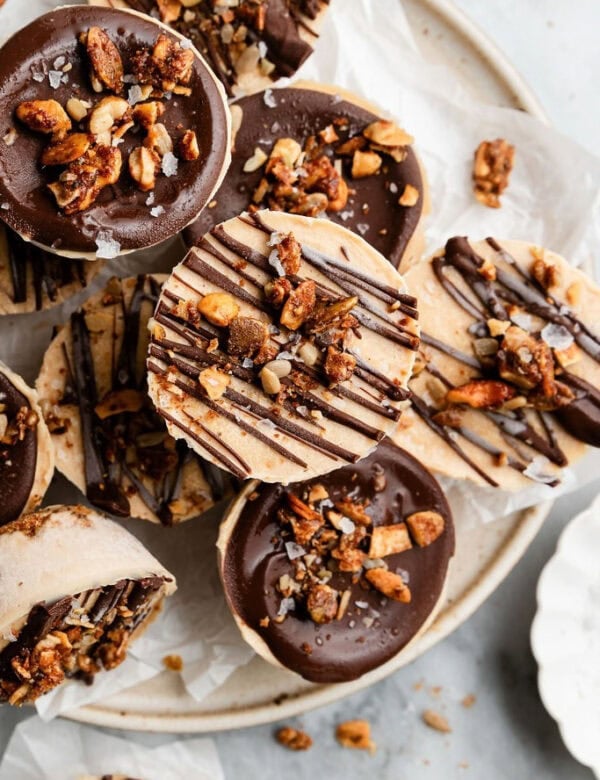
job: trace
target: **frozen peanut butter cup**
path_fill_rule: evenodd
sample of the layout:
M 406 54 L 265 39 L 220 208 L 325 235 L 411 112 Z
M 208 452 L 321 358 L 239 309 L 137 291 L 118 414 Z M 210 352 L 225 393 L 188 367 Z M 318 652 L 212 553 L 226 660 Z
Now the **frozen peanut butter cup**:
M 330 0 L 245 0 L 221 3 L 210 0 L 88 0 L 93 5 L 132 8 L 159 18 L 192 41 L 211 66 L 230 97 L 263 89 L 278 78 L 292 76 L 312 53 Z
M 42 416 L 36 392 L 27 386 L 21 378 L 0 361 L 0 527 L 15 520 L 23 513 L 32 511 L 40 504 L 49 485 L 54 471 L 54 455 L 49 433 Z
M 265 210 L 252 215 L 242 215 L 214 228 L 176 267 L 162 289 L 154 319 L 147 366 L 150 395 L 173 437 L 184 439 L 196 452 L 240 478 L 255 477 L 264 481 L 286 483 L 321 474 L 363 458 L 386 433 L 394 432 L 408 395 L 406 389 L 419 343 L 416 304 L 397 271 L 358 235 L 327 221 Z
M 0 700 L 16 705 L 31 702 L 70 678 L 90 682 L 98 671 L 115 669 L 125 658 L 129 645 L 153 620 L 166 597 L 176 589 L 174 577 L 131 535 L 117 524 L 85 507 L 77 506 L 67 507 L 55 506 L 27 515 L 0 530 Z
M 85 288 L 103 267 L 102 261 L 67 260 L 45 250 L 30 242 L 26 242 L 16 233 L 6 226 L 0 225 L 0 314 L 18 314 L 45 310 L 62 303 Z
M 108 258 L 156 244 L 178 233 L 197 216 L 217 188 L 229 162 L 230 119 L 222 87 L 191 43 L 152 18 L 135 12 L 85 6 L 64 6 L 45 14 L 14 35 L 0 50 L 0 105 L 6 123 L 0 144 L 0 218 L 24 238 L 65 257 Z
M 168 434 L 164 420 L 155 410 L 147 394 L 145 359 L 149 336 L 148 322 L 158 299 L 160 286 L 166 277 L 140 275 L 135 278 L 110 280 L 106 288 L 88 300 L 80 311 L 74 313 L 49 346 L 37 382 L 41 403 L 52 437 L 58 469 L 85 494 L 91 503 L 109 513 L 125 517 L 131 516 L 171 525 L 201 514 L 232 491 L 232 477 L 189 450 L 183 441 L 177 442 Z
M 317 683 L 345 682 L 360 677 L 396 656 L 425 626 L 441 600 L 449 562 L 454 550 L 454 529 L 450 511 L 439 485 L 422 464 L 386 438 L 368 458 L 319 478 L 285 487 L 252 482 L 232 505 L 222 525 L 218 542 L 221 574 L 228 602 L 246 641 L 267 661 L 291 670 Z
M 538 482 L 554 485 L 561 481 L 561 470 L 585 453 L 585 445 L 600 446 L 600 290 L 591 279 L 557 254 L 526 242 L 489 239 L 475 242 L 459 237 L 450 239 L 443 250 L 407 270 L 405 277 L 412 290 L 418 291 L 422 331 L 422 347 L 411 384 L 412 406 L 403 416 L 395 441 L 421 459 L 427 466 L 442 474 L 508 490 L 518 490 Z
M 428 207 L 426 183 L 413 147 L 413 138 L 393 122 L 380 116 L 360 98 L 337 88 L 310 84 L 291 88 L 271 90 L 241 99 L 231 106 L 234 128 L 232 163 L 220 189 L 196 222 L 185 231 L 184 237 L 188 245 L 194 245 L 215 225 L 245 210 L 255 211 L 265 208 L 310 216 L 324 216 L 360 234 L 397 267 L 403 260 L 407 263 L 421 256 L 423 241 L 423 216 Z

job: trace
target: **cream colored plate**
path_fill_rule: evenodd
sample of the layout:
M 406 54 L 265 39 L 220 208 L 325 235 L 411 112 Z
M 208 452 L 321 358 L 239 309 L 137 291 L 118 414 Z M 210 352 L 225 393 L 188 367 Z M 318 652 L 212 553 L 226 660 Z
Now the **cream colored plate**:
M 451 564 L 447 600 L 435 622 L 402 656 L 356 682 L 334 686 L 316 686 L 303 681 L 295 675 L 274 668 L 257 658 L 234 674 L 226 684 L 200 703 L 189 697 L 176 676 L 166 672 L 151 680 L 94 705 L 84 707 L 73 715 L 73 719 L 110 727 L 168 732 L 205 732 L 256 725 L 297 714 L 333 701 L 370 685 L 417 657 L 458 627 L 478 608 L 507 575 L 526 550 L 548 513 L 550 505 L 546 504 L 494 523 L 467 527 L 463 522 L 457 526 L 457 553 Z M 497 104 L 521 108 L 545 120 L 544 114 L 537 100 L 503 56 L 466 17 L 445 0 L 402 0 L 417 39 L 427 57 L 450 67 L 478 99 Z

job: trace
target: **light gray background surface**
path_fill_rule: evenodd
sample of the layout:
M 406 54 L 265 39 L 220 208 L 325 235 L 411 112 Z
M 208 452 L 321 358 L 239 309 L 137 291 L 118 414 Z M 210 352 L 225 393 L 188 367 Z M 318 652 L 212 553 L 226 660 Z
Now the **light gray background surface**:
M 535 589 L 540 570 L 554 551 L 560 531 L 574 515 L 583 510 L 600 490 L 600 479 L 578 493 L 559 500 L 537 539 L 506 581 L 466 624 L 422 658 L 371 689 L 294 721 L 314 736 L 315 746 L 307 753 L 294 754 L 279 747 L 271 738 L 275 727 L 267 726 L 215 736 L 228 780 L 258 778 L 262 780 L 364 778 L 371 776 L 380 780 L 452 780 L 460 778 L 479 780 L 592 780 L 592 772 L 575 762 L 565 749 L 556 726 L 539 701 L 536 682 L 537 669 L 529 647 L 529 630 L 535 611 Z M 455 0 L 506 53 L 536 93 L 555 126 L 598 154 L 600 51 L 597 40 L 600 23 L 600 0 Z M 378 749 L 374 757 L 338 748 L 333 737 L 335 723 L 355 716 L 370 719 Z M 0 752 L 4 748 L 15 724 L 30 713 L 0 708 Z M 429 707 L 448 717 L 453 733 L 445 735 L 424 727 L 420 716 Z M 170 742 L 170 736 L 130 735 L 145 744 Z M 477 702 L 467 709 L 460 700 L 473 693 Z

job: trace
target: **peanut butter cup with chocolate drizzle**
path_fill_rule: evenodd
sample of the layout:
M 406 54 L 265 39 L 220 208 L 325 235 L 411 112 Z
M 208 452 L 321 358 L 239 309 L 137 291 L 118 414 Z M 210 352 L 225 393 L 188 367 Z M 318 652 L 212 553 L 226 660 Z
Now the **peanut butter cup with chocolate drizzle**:
M 328 221 L 277 212 L 265 211 L 235 218 L 214 228 L 176 267 L 162 289 L 154 317 L 147 364 L 150 396 L 174 438 L 183 438 L 199 454 L 241 479 L 254 476 L 264 481 L 286 483 L 332 470 L 365 456 L 386 433 L 394 432 L 408 396 L 406 388 L 419 342 L 416 302 L 396 270 L 362 238 Z
M 312 53 L 330 0 L 244 0 L 234 3 L 216 3 L 211 0 L 200 0 L 194 3 L 175 0 L 89 0 L 92 5 L 119 7 L 128 7 L 157 17 L 191 40 L 209 63 L 230 97 L 259 90 L 282 77 L 291 77 Z
M 218 186 L 229 161 L 229 116 L 222 87 L 191 43 L 157 21 L 137 12 L 85 6 L 63 6 L 36 19 L 4 44 L 0 61 L 0 102 L 8 127 L 0 148 L 0 218 L 21 237 L 68 258 L 107 258 L 156 244 L 176 234 L 196 217 Z
M 51 480 L 54 470 L 54 456 L 49 434 L 41 413 L 36 393 L 16 374 L 0 361 L 0 496 L 0 527 L 14 521 L 22 514 L 36 508 L 41 502 Z
M 19 314 L 45 310 L 63 303 L 71 297 L 87 287 L 91 281 L 103 268 L 103 261 L 65 260 L 21 238 L 18 234 L 6 227 L 0 225 L 0 314 Z
M 385 438 L 367 458 L 321 477 L 286 487 L 252 482 L 230 510 L 221 527 L 219 542 L 221 574 L 228 602 L 246 641 L 265 659 L 319 683 L 345 682 L 359 677 L 391 660 L 419 633 L 432 616 L 443 594 L 449 561 L 454 551 L 454 528 L 449 507 L 435 479 L 414 457 Z
M 82 490 L 93 505 L 111 514 L 126 517 L 132 516 L 171 525 L 201 514 L 232 491 L 232 478 L 191 452 L 183 442 L 177 442 L 168 434 L 164 421 L 154 409 L 147 395 L 147 381 L 144 363 L 148 340 L 147 324 L 159 296 L 160 284 L 165 278 L 141 275 L 136 278 L 111 280 L 104 290 L 87 301 L 81 310 L 71 315 L 70 321 L 57 335 L 46 352 L 37 385 L 55 449 L 58 469 Z
M 405 275 L 412 289 L 418 290 L 422 327 L 422 349 L 411 384 L 412 406 L 403 417 L 395 441 L 422 459 L 429 467 L 444 474 L 508 490 L 517 490 L 537 482 L 555 486 L 561 479 L 561 470 L 584 454 L 586 444 L 600 447 L 600 332 L 599 327 L 600 289 L 591 279 L 557 254 L 525 242 L 489 239 L 475 243 L 458 236 L 447 241 L 446 248 L 431 259 L 414 265 Z
M 398 268 L 403 260 L 408 263 L 421 256 L 423 240 L 423 218 L 427 208 L 428 196 L 419 161 L 413 149 L 413 138 L 393 122 L 382 118 L 360 98 L 334 88 L 311 84 L 290 88 L 280 88 L 240 99 L 231 106 L 234 128 L 232 163 L 220 189 L 209 206 L 184 233 L 185 242 L 192 247 L 215 225 L 245 210 L 255 211 L 266 208 L 311 216 L 325 216 L 362 236 Z

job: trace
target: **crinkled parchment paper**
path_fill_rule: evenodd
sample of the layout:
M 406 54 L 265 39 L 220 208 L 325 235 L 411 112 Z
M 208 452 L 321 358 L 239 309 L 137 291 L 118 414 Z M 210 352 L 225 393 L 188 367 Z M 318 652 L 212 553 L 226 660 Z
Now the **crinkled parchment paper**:
M 600 161 L 568 139 L 523 112 L 476 103 L 450 72 L 421 58 L 398 0 L 335 0 L 316 52 L 298 76 L 347 88 L 377 104 L 413 134 L 430 182 L 432 208 L 427 230 L 428 251 L 441 247 L 452 234 L 526 239 L 555 250 L 589 271 L 593 266 L 593 249 L 600 245 Z M 167 530 L 132 521 L 128 525 L 178 577 L 179 589 L 157 621 L 133 648 L 130 659 L 117 671 L 99 675 L 91 689 L 74 682 L 42 699 L 37 707 L 45 719 L 102 698 L 159 672 L 165 655 L 175 653 L 184 659 L 182 678 L 188 692 L 199 700 L 224 682 L 235 669 L 249 660 L 252 651 L 243 643 L 227 611 L 218 580 L 214 549 L 219 512 L 216 508 L 206 520 Z M 600 454 L 597 450 L 568 472 L 560 489 L 536 485 L 516 495 L 448 480 L 444 481 L 458 522 L 488 521 L 578 486 L 600 470 Z M 47 315 L 10 316 L 0 319 L 0 358 L 33 382 L 54 323 L 64 321 L 71 304 Z M 516 146 L 516 164 L 500 210 L 488 209 L 474 201 L 470 178 L 473 152 L 481 140 L 503 137 Z M 181 258 L 181 246 L 173 242 L 154 251 L 111 263 L 124 276 L 144 270 L 166 270 Z M 12 32 L 20 23 L 55 5 L 49 0 L 31 0 L 25 4 L 11 0 L 0 14 L 3 31 Z M 63 503 L 82 500 L 77 491 L 58 478 L 49 499 Z M 23 350 L 22 332 L 28 333 L 28 350 Z
M 0 780 L 77 780 L 82 775 L 102 775 L 116 773 L 145 780 L 225 780 L 214 742 L 206 738 L 174 742 L 156 747 L 147 747 L 130 737 L 125 740 L 91 728 L 59 720 L 46 725 L 36 716 L 20 723 L 14 731 L 0 766 Z

